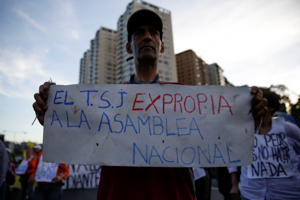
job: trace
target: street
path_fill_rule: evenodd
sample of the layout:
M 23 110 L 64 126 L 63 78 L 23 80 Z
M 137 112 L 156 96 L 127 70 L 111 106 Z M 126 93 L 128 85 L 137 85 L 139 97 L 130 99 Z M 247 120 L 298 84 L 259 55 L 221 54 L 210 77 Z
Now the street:
M 78 190 L 64 190 L 63 193 L 61 200 L 84 200 L 82 199 L 89 200 L 96 200 L 97 196 L 97 189 L 82 189 Z M 221 194 L 219 193 L 218 188 L 214 187 L 212 187 L 211 192 L 211 200 L 221 200 L 223 199 Z M 21 199 L 21 191 L 18 189 L 13 189 L 15 190 L 11 191 L 10 197 L 5 200 L 17 200 Z

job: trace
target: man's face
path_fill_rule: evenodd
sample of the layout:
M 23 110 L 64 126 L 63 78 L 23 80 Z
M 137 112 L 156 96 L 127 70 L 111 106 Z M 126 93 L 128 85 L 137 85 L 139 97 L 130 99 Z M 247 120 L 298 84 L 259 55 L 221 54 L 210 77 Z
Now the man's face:
M 42 151 L 40 150 L 42 149 L 38 149 L 37 148 L 33 149 L 34 153 L 37 154 Z
M 159 56 L 159 53 L 163 53 L 164 51 L 164 44 L 160 39 L 160 34 L 158 30 L 153 28 L 152 26 L 148 26 L 144 25 L 146 26 L 141 26 L 136 29 L 132 35 L 131 40 L 131 42 L 126 45 L 127 52 L 131 54 L 132 53 L 135 58 L 139 61 L 157 61 Z

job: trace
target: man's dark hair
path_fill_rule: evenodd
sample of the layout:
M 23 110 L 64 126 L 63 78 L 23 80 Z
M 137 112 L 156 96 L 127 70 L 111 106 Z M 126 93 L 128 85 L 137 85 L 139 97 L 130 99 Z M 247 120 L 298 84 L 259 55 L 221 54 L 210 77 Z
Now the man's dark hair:
M 274 110 L 271 114 L 273 115 L 277 110 L 278 109 L 280 104 L 279 101 L 279 95 L 278 95 L 275 93 L 269 90 L 265 89 L 261 89 L 263 92 L 263 98 L 266 98 L 268 101 L 268 107 L 273 108 L 274 108 Z

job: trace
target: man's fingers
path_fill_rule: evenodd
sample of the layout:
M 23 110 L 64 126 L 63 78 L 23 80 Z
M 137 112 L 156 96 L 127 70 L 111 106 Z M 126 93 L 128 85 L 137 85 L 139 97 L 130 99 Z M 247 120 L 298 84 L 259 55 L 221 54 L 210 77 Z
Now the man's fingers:
M 41 96 L 41 95 L 37 93 L 35 94 L 34 95 L 34 99 L 36 100 L 35 104 L 36 103 L 38 107 L 39 107 L 43 110 L 46 111 L 48 108 L 45 101 Z M 36 111 L 40 111 L 39 109 Z
M 259 103 L 263 98 L 263 91 L 257 89 L 256 91 L 254 86 L 251 91 L 251 93 L 255 95 L 255 96 L 252 100 L 252 106 L 253 106 Z
M 265 107 L 264 108 L 255 114 L 256 115 L 252 114 L 254 115 L 255 127 L 255 132 L 259 129 L 263 121 L 263 117 L 267 114 L 268 109 L 269 108 Z
M 268 110 L 267 105 L 268 107 L 268 102 L 266 98 L 263 98 L 263 91 L 260 90 L 256 87 L 252 87 L 251 89 L 251 93 L 255 95 L 251 102 L 252 104 L 251 112 L 252 112 L 255 122 L 255 130 L 257 130 L 260 126 L 262 122 L 263 117 L 265 116 Z
M 49 90 L 50 84 L 50 82 L 48 85 L 48 82 L 46 82 L 42 85 L 40 85 L 39 90 L 39 94 L 44 101 L 46 101 L 48 97 L 47 92 L 48 88 Z
M 261 111 L 267 109 L 268 102 L 267 99 L 263 98 L 260 98 L 262 99 L 255 104 L 252 104 L 252 112 L 254 116 L 254 118 L 259 117 L 266 116 L 264 115 L 260 115 L 262 114 L 256 115 L 259 113 L 263 113 L 259 111 Z
M 258 112 L 254 112 L 253 116 L 254 114 L 254 117 L 255 121 L 256 119 L 260 119 L 264 117 L 267 113 L 268 109 L 267 106 L 263 106 Z
M 255 86 L 254 86 L 252 87 L 251 88 L 251 94 L 255 95 L 259 90 L 259 88 Z
M 47 104 L 46 106 L 46 102 L 48 98 L 47 90 L 48 91 L 51 85 L 56 85 L 56 83 L 49 82 L 45 82 L 42 86 L 41 84 L 39 88 L 39 93 L 34 94 L 34 99 L 37 101 L 33 103 L 33 107 L 36 114 L 36 116 L 40 123 L 43 125 L 44 121 L 44 118 L 45 112 L 48 108 Z
M 49 89 L 51 85 L 56 85 L 56 83 L 54 82 L 46 82 L 43 84 L 44 90 L 48 90 Z
M 267 101 L 268 103 L 267 99 L 263 98 L 260 102 L 259 104 L 258 104 L 254 107 L 252 107 L 252 111 L 254 119 L 255 125 L 255 131 L 257 131 L 257 130 L 261 125 L 263 118 L 264 117 L 266 116 L 268 110 L 267 105 Z
M 34 102 L 33 104 L 33 108 L 37 116 L 38 115 L 43 115 L 45 113 L 44 109 L 41 108 L 37 103 L 38 102 Z
M 36 116 L 39 121 L 42 126 L 44 122 L 44 117 L 45 111 L 36 103 L 38 102 L 34 102 L 33 105 L 34 110 L 36 114 Z
M 56 83 L 45 82 L 42 86 L 41 84 L 39 88 L 39 93 L 42 99 L 45 101 L 47 100 L 48 96 L 47 92 L 51 85 L 56 85 Z

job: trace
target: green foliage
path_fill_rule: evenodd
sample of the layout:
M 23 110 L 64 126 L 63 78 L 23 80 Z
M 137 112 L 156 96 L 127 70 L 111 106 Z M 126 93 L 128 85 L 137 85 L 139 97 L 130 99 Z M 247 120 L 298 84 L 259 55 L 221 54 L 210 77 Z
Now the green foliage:
M 15 156 L 23 156 L 23 149 L 21 145 L 15 145 L 14 150 L 14 152 L 13 152 Z
M 284 112 L 288 113 L 287 110 L 286 106 L 288 106 L 290 113 L 295 119 L 297 123 L 297 124 L 300 128 L 300 114 L 299 107 L 298 103 L 292 104 L 289 97 L 290 93 L 289 89 L 286 86 L 282 85 L 271 85 L 269 89 L 269 90 L 274 92 L 278 94 L 280 98 L 280 105 L 278 111 Z
M 297 123 L 297 124 L 300 128 L 300 114 L 299 105 L 300 104 L 296 103 L 295 104 L 291 106 L 291 114 L 295 119 Z

